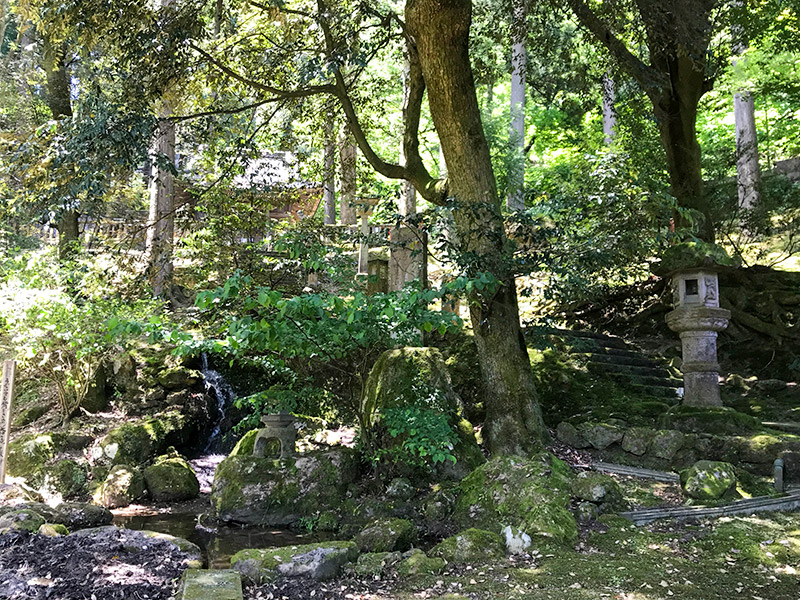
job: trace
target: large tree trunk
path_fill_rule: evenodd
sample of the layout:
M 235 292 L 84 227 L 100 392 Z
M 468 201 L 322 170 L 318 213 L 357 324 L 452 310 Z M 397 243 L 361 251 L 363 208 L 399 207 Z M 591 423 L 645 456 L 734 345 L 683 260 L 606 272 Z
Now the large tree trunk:
M 510 110 L 511 120 L 510 127 L 511 163 L 508 170 L 508 183 L 507 208 L 512 211 L 525 209 L 524 191 L 525 147 L 525 108 L 527 55 L 525 43 L 527 35 L 525 1 L 521 0 L 513 0 L 512 5 L 513 16 L 512 25 L 512 53 L 511 58 L 512 72 L 510 102 Z
M 406 5 L 406 23 L 416 43 L 427 89 L 432 118 L 443 148 L 449 174 L 450 190 L 458 205 L 454 213 L 461 250 L 479 256 L 480 263 L 475 270 L 493 273 L 503 283 L 492 293 L 473 293 L 470 298 L 470 314 L 487 394 L 487 416 L 483 435 L 492 453 L 525 454 L 540 447 L 547 434 L 541 418 L 528 357 L 519 322 L 515 283 L 502 254 L 506 239 L 488 146 L 483 131 L 468 52 L 471 5 L 470 0 L 409 0 Z
M 358 149 L 352 138 L 346 125 L 339 139 L 340 161 L 340 222 L 344 225 L 354 225 L 357 221 L 354 205 L 356 199 L 357 177 L 357 153 Z
M 146 254 L 148 278 L 154 297 L 167 297 L 170 292 L 173 270 L 174 202 L 174 180 L 172 171 L 161 166 L 165 160 L 174 165 L 175 155 L 175 124 L 166 118 L 171 112 L 166 102 L 161 111 L 162 119 L 159 124 L 153 149 L 148 225 L 146 243 Z
M 324 223 L 332 225 L 336 223 L 335 176 L 335 139 L 332 119 L 326 118 L 324 125 L 323 178 Z
M 671 190 L 679 207 L 694 210 L 701 218 L 698 236 L 706 242 L 714 242 L 714 224 L 708 201 L 704 193 L 704 184 L 702 176 L 701 151 L 696 130 L 698 103 L 704 92 L 705 74 L 698 70 L 690 58 L 682 56 L 663 58 L 669 64 L 664 71 L 670 74 L 671 85 L 651 94 L 662 143 L 667 159 Z M 679 219 L 680 225 L 690 225 L 685 219 Z

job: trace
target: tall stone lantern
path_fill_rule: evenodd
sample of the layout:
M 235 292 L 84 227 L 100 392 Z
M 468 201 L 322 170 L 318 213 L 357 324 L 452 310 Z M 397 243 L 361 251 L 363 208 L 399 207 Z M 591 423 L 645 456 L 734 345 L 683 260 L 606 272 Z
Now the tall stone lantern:
M 363 197 L 358 199 L 355 203 L 356 214 L 360 217 L 360 233 L 362 237 L 359 247 L 358 272 L 358 276 L 367 276 L 369 268 L 369 247 L 366 238 L 370 232 L 368 219 L 380 199 L 376 197 Z
M 727 327 L 731 312 L 719 306 L 718 272 L 735 264 L 722 249 L 715 245 L 699 242 L 677 244 L 669 249 L 655 272 L 670 279 L 672 288 L 674 309 L 666 315 L 666 322 L 669 328 L 679 334 L 682 346 L 682 368 L 684 384 L 683 404 L 694 406 L 721 406 L 719 386 L 719 365 L 717 359 L 717 334 Z

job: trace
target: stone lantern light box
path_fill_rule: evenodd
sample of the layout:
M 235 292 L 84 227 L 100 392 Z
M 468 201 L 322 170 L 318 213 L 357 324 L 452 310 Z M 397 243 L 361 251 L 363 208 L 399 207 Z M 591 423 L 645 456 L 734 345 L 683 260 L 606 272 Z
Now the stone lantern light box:
M 673 275 L 673 304 L 675 308 L 682 307 L 704 306 L 711 308 L 719 307 L 718 277 L 716 272 L 709 270 L 691 270 L 677 273 Z

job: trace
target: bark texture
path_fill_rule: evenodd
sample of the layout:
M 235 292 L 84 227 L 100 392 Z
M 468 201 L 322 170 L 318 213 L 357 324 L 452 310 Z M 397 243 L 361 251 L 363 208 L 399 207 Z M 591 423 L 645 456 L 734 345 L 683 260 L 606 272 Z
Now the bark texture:
M 340 155 L 340 222 L 345 225 L 352 225 L 356 224 L 357 220 L 354 204 L 356 197 L 357 175 L 356 171 L 357 161 L 357 147 L 353 141 L 346 126 L 340 137 L 339 149 Z
M 324 224 L 336 224 L 335 179 L 335 139 L 332 120 L 329 117 L 324 124 L 323 189 L 324 219 Z
M 504 258 L 503 251 L 506 241 L 498 196 L 487 143 L 483 131 L 468 51 L 471 5 L 470 0 L 409 0 L 406 5 L 406 23 L 416 46 L 427 90 L 432 118 L 440 139 L 448 170 L 449 192 L 456 199 L 455 222 L 461 249 L 478 259 L 475 269 L 491 272 L 503 283 L 491 294 L 473 294 L 470 298 L 470 314 L 486 389 L 491 391 L 486 403 L 487 413 L 484 435 L 491 453 L 524 454 L 540 447 L 547 434 L 541 418 L 527 352 L 520 327 L 515 284 Z
M 508 173 L 508 185 L 507 208 L 512 211 L 525 209 L 524 193 L 525 147 L 525 108 L 527 55 L 525 43 L 527 34 L 525 0 L 513 0 L 512 5 L 512 45 L 511 62 L 512 68 L 511 79 L 510 110 L 511 118 L 509 139 L 511 146 L 512 163 Z
M 615 90 L 615 82 L 609 73 L 605 73 L 602 78 L 602 100 L 603 122 L 604 141 L 606 145 L 612 145 L 616 132 L 616 123 L 617 115 L 615 109 L 615 101 L 616 97 Z
M 169 296 L 173 273 L 174 201 L 174 180 L 172 172 L 164 167 L 163 162 L 175 163 L 175 124 L 166 118 L 171 112 L 166 104 L 161 111 L 162 119 L 159 124 L 153 149 L 148 225 L 146 243 L 147 276 L 154 296 L 163 297 Z

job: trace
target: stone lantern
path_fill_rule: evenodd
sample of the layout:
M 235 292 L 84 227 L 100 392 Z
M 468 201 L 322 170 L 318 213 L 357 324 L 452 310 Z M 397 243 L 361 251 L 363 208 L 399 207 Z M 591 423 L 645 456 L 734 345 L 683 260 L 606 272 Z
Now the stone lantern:
M 264 427 L 258 430 L 254 443 L 253 455 L 259 457 L 265 457 L 269 443 L 272 441 L 277 441 L 280 447 L 279 452 L 279 458 L 284 459 L 293 457 L 295 452 L 296 430 L 294 426 L 295 419 L 288 411 L 280 411 L 280 413 L 264 415 L 261 419 Z
M 719 386 L 719 365 L 717 361 L 717 334 L 728 326 L 731 312 L 719 307 L 718 271 L 734 263 L 722 249 L 714 245 L 697 242 L 678 244 L 666 252 L 659 273 L 671 278 L 674 309 L 666 315 L 666 322 L 669 328 L 680 335 L 682 346 L 682 367 L 684 383 L 683 404 L 695 406 L 721 406 Z
M 360 218 L 360 233 L 362 238 L 359 247 L 358 275 L 363 276 L 368 274 L 369 264 L 369 248 L 366 239 L 370 232 L 368 218 L 372 213 L 379 200 L 377 197 L 363 197 L 354 202 L 356 213 Z

